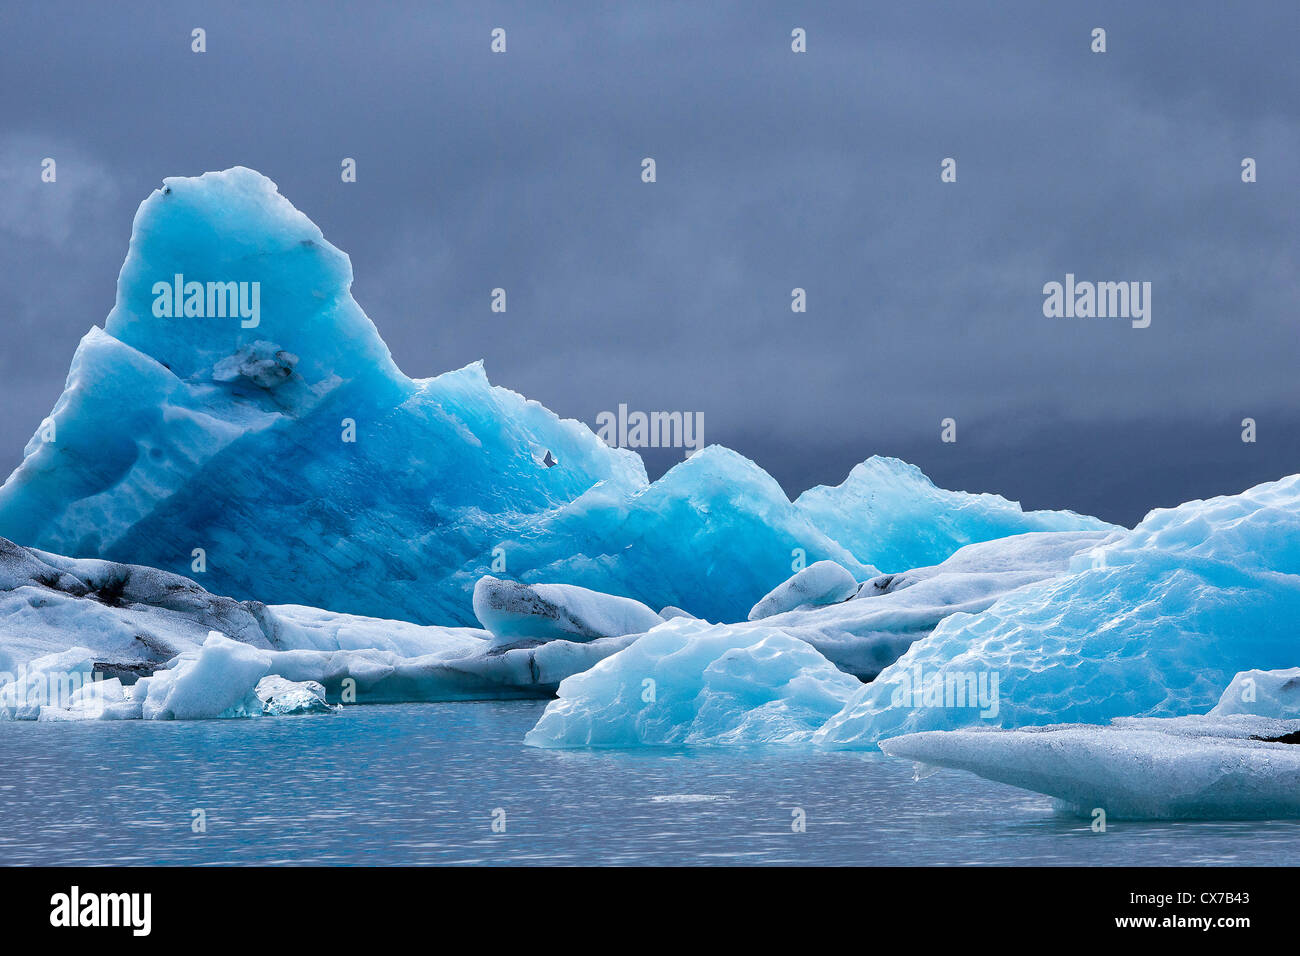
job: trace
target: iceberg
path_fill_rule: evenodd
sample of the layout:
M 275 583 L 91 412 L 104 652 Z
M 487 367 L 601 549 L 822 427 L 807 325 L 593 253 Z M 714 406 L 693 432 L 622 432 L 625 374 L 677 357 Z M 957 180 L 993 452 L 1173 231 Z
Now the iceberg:
M 849 599 L 833 605 L 802 607 L 749 622 L 716 625 L 679 616 L 643 635 L 624 638 L 626 649 L 614 647 L 600 664 L 559 684 L 559 700 L 551 704 L 527 740 L 539 746 L 632 746 L 695 743 L 811 742 L 823 726 L 843 710 L 826 708 L 840 699 L 846 709 L 871 678 L 950 615 L 979 612 L 1014 590 L 1066 572 L 1075 556 L 1111 538 L 1111 531 L 1029 533 L 967 546 L 937 566 L 877 577 L 865 582 Z M 754 655 L 767 669 L 754 668 L 763 690 L 743 695 L 717 676 L 719 670 Z M 788 665 L 815 676 L 795 681 L 767 656 L 776 647 L 789 656 Z M 645 678 L 654 679 L 658 700 L 653 708 L 639 698 Z M 798 713 L 794 724 L 765 723 L 767 715 Z M 806 706 L 809 684 L 819 689 L 814 706 Z M 826 665 L 842 673 L 828 677 Z
M 142 679 L 135 685 L 133 697 L 140 700 L 144 719 L 172 719 L 187 720 L 254 716 L 262 714 L 263 704 L 255 689 L 271 668 L 271 659 L 268 653 L 214 632 L 199 650 L 184 653 L 166 669 Z
M 787 611 L 839 603 L 857 595 L 859 583 L 848 570 L 832 561 L 820 561 L 801 570 L 763 597 L 749 612 L 748 620 L 754 621 Z
M 894 458 L 875 456 L 853 468 L 843 483 L 836 487 L 820 486 L 804 491 L 794 504 L 817 528 L 852 552 L 860 560 L 891 572 L 938 564 L 966 545 L 1029 532 L 1115 530 L 1115 525 L 1069 511 L 1024 511 L 1019 504 L 996 495 L 938 489 L 917 467 Z
M 1117 533 L 1071 559 L 1069 573 L 1011 592 L 981 614 L 952 614 L 884 671 L 817 734 L 816 742 L 829 747 L 872 748 L 880 740 L 906 733 L 956 729 L 980 724 L 979 712 L 971 708 L 917 705 L 905 692 L 917 673 L 936 684 L 980 674 L 997 676 L 1000 687 L 999 725 L 1007 728 L 1070 722 L 1102 724 L 1116 717 L 1173 717 L 1203 713 L 1216 703 L 1233 675 L 1253 667 L 1276 670 L 1295 664 L 1294 621 L 1300 614 L 1300 476 L 1293 476 L 1243 492 L 1151 512 L 1133 531 Z
M 269 656 L 268 674 L 299 682 L 319 682 L 336 701 L 348 692 L 357 703 L 551 697 L 562 679 L 629 645 L 639 634 L 602 637 L 597 631 L 649 627 L 662 623 L 661 617 L 629 600 L 558 586 L 541 589 L 559 602 L 549 607 L 588 628 L 581 633 L 521 624 L 534 638 L 501 637 L 483 629 L 437 626 L 345 614 L 299 605 L 266 605 L 210 594 L 194 581 L 157 569 L 90 559 L 72 559 L 24 548 L 0 538 L 0 714 L 33 720 L 50 704 L 48 719 L 71 719 L 94 708 L 89 700 L 76 712 L 38 696 L 28 700 L 25 687 L 44 688 L 56 680 L 121 682 L 125 703 L 105 716 L 139 715 L 143 698 L 132 696 L 137 681 L 170 669 L 176 660 L 190 660 L 215 634 Z M 211 666 L 227 661 L 238 667 L 241 657 L 218 651 Z M 246 712 L 257 709 L 251 699 L 242 699 Z M 553 619 L 540 615 L 532 619 L 555 625 Z
M 968 770 L 985 778 L 1052 796 L 1061 808 L 1087 817 L 1102 809 L 1109 819 L 1263 819 L 1300 817 L 1300 721 L 1243 715 L 1162 718 L 1120 718 L 1103 727 L 1072 724 L 1013 729 L 977 729 L 919 732 L 881 741 L 880 748 L 888 755 L 913 760 L 922 765 Z
M 1300 719 L 1300 667 L 1280 670 L 1252 670 L 1238 673 L 1224 691 L 1218 703 L 1209 712 L 1209 716 L 1217 717 L 1238 714 L 1245 714 L 1280 719 Z
M 145 566 L 199 578 L 210 593 L 426 625 L 473 626 L 471 591 L 484 574 L 503 575 L 524 583 L 574 585 L 714 620 L 738 620 L 799 562 L 836 561 L 859 580 L 890 570 L 936 563 L 970 540 L 1041 528 L 1087 530 L 1102 523 L 1068 513 L 1029 513 L 1000 498 L 941 492 L 916 470 L 884 458 L 866 462 L 838 489 L 813 489 L 792 503 L 771 476 L 739 454 L 715 446 L 698 451 L 651 485 L 639 455 L 610 447 L 587 427 L 489 382 L 480 363 L 425 379 L 409 379 L 394 363 L 377 330 L 351 296 L 351 262 L 261 174 L 239 167 L 194 178 L 170 178 L 139 206 L 112 310 L 101 328 L 91 327 L 74 355 L 64 391 L 0 492 L 0 535 L 46 552 Z
M 524 581 L 562 582 L 605 593 L 633 597 L 651 606 L 675 605 L 700 618 L 716 621 L 742 620 L 757 599 L 790 575 L 794 561 L 832 560 L 862 578 L 876 575 L 878 569 L 858 561 L 849 551 L 821 532 L 791 503 L 776 480 L 743 455 L 719 446 L 708 446 L 677 465 L 639 493 L 628 495 L 608 485 L 600 485 L 544 518 L 531 534 L 505 544 L 506 554 L 517 556 L 526 573 L 511 572 Z
M 525 738 L 526 745 L 548 748 L 763 744 L 805 743 L 822 723 L 841 708 L 861 684 L 835 667 L 808 644 L 774 627 L 713 625 L 678 617 L 642 636 L 626 648 L 560 683 L 558 695 Z
M 1029 533 L 966 546 L 938 565 L 866 580 L 853 598 L 833 605 L 795 609 L 761 619 L 758 623 L 780 628 L 814 646 L 840 668 L 864 681 L 871 681 L 917 642 L 926 639 L 947 617 L 977 614 L 1016 590 L 1066 573 L 1077 554 L 1087 552 L 1110 537 L 1111 531 Z
M 38 688 L 76 685 L 72 693 L 49 696 L 28 692 L 27 706 L 12 717 L 50 722 L 137 719 L 162 720 L 190 720 L 331 713 L 323 686 L 314 681 L 294 682 L 267 672 L 273 667 L 273 654 L 213 632 L 200 648 L 183 653 L 164 667 L 128 686 L 119 679 L 93 680 L 88 650 L 80 647 L 39 660 L 31 670 L 40 680 L 26 676 L 25 686 Z M 22 684 L 9 683 L 0 689 L 0 708 L 14 698 L 13 688 Z M 57 674 L 57 684 L 48 678 Z
M 663 622 L 662 618 L 648 607 L 632 599 L 609 595 L 570 585 L 554 584 L 531 585 L 484 576 L 476 583 L 473 594 L 473 608 L 479 620 L 493 635 L 495 644 L 508 644 L 526 640 L 544 641 L 558 639 L 584 642 L 604 637 L 614 637 L 645 632 Z
M 294 682 L 273 674 L 262 678 L 255 686 L 254 693 L 262 705 L 262 714 L 270 716 L 284 716 L 329 713 L 332 709 L 326 700 L 325 688 L 317 681 Z
M 426 623 L 470 623 L 468 590 L 451 580 L 463 569 L 487 571 L 501 542 L 599 483 L 631 492 L 646 486 L 644 468 L 636 454 L 608 447 L 580 422 L 566 421 L 509 390 L 491 387 L 478 364 L 431 379 L 410 380 L 397 369 L 375 328 L 350 296 L 351 264 L 264 176 L 240 167 L 191 179 L 171 178 L 139 206 L 115 304 L 102 329 L 92 328 L 75 353 L 66 388 L 45 429 L 28 444 L 23 462 L 0 490 L 0 535 L 45 550 L 194 573 L 220 593 Z M 242 283 L 259 290 L 260 320 L 253 328 L 222 310 L 210 316 L 199 284 Z M 194 310 L 178 316 L 159 314 L 157 292 L 176 278 L 195 281 Z M 543 449 L 561 463 L 554 468 L 538 462 Z
M 72 646 L 81 646 L 91 664 L 85 669 L 132 683 L 185 652 L 201 647 L 212 631 L 261 650 L 338 650 L 375 649 L 403 656 L 465 657 L 486 649 L 492 635 L 481 629 L 431 626 L 342 614 L 296 605 L 269 606 L 211 594 L 193 580 L 158 569 L 91 559 L 74 559 L 22 547 L 0 537 L 0 670 L 11 674 L 48 655 L 64 653 Z

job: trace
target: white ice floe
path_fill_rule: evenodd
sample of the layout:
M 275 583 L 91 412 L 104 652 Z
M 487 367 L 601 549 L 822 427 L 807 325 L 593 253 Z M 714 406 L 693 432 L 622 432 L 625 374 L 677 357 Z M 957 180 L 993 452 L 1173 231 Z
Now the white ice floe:
M 263 714 L 269 716 L 285 716 L 327 713 L 332 709 L 327 702 L 325 688 L 317 681 L 294 682 L 277 675 L 269 675 L 260 679 L 253 691 L 261 702 Z
M 968 770 L 991 780 L 1049 795 L 1070 811 L 1095 818 L 1099 809 L 1109 818 L 1160 819 L 1179 818 L 1250 819 L 1300 817 L 1300 721 L 1244 715 L 1165 718 L 1120 718 L 1107 725 L 1066 724 L 1008 730 L 984 729 L 921 732 L 883 740 L 879 747 L 887 754 L 931 766 Z

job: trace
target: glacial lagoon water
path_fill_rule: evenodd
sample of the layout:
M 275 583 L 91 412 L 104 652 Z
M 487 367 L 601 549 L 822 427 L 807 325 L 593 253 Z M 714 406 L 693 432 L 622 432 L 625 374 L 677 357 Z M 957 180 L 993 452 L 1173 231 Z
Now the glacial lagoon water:
M 941 771 L 916 781 L 910 764 L 871 754 L 769 748 L 620 751 L 541 751 L 519 743 L 545 704 L 529 701 L 350 707 L 331 717 L 182 722 L 0 723 L 0 858 L 10 864 L 832 864 L 899 865 L 958 864 L 1195 865 L 1291 863 L 1300 833 L 1300 820 L 1255 823 L 1111 821 L 1106 834 L 1092 833 L 1087 820 L 1057 813 L 1048 799 L 957 772 Z M 194 810 L 203 810 L 207 832 L 193 832 Z M 807 829 L 795 833 L 796 810 L 802 810 Z

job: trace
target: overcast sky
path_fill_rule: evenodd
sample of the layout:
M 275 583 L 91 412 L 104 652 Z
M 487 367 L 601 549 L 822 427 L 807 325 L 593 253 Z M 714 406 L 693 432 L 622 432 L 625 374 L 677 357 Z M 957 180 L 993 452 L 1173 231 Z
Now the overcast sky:
M 1023 2 L 734 4 L 562 3 L 92 3 L 6 0 L 0 8 L 0 468 L 6 474 L 59 394 L 78 339 L 110 310 L 135 208 L 163 178 L 246 164 L 263 172 L 354 261 L 354 293 L 409 376 L 424 377 L 483 358 L 490 378 L 586 423 L 614 409 L 703 411 L 706 441 L 730 445 L 771 471 L 793 496 L 814 483 L 838 483 L 854 463 L 876 453 L 912 460 L 943 486 L 1002 493 L 1031 507 L 1067 507 L 1131 524 L 1152 507 L 1228 492 L 1300 470 L 1298 238 L 1300 234 L 1300 5 L 1294 0 L 1163 4 Z M 1151 324 L 1044 317 L 1042 286 L 1069 273 L 1081 279 L 1152 282 Z M 490 313 L 490 290 L 507 288 L 508 313 Z M 58 183 L 40 183 L 40 161 L 57 159 Z M 357 183 L 340 182 L 342 157 L 358 160 Z M 1258 443 L 1240 441 L 1242 418 L 1258 420 Z M 807 289 L 808 313 L 791 313 L 792 288 Z M 1107 53 L 1090 52 L 1092 28 L 1107 29 Z M 940 442 L 942 418 L 957 419 L 957 443 Z M 1242 158 L 1258 161 L 1258 183 L 1241 182 Z M 207 53 L 190 52 L 192 28 L 207 30 Z M 489 51 L 492 28 L 506 29 L 507 53 Z M 944 157 L 957 159 L 957 183 L 939 181 Z M 792 28 L 807 29 L 807 53 L 791 52 Z M 641 182 L 641 159 L 656 159 L 658 182 Z M 649 458 L 652 476 L 681 455 Z

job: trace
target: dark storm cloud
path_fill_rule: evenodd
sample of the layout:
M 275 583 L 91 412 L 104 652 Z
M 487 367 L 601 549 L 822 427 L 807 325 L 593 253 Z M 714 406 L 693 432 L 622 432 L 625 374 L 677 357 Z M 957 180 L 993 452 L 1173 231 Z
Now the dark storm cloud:
M 853 463 L 875 452 L 913 459 L 943 485 L 1001 492 L 1036 507 L 1071 507 L 1131 523 L 1146 510 L 1298 471 L 1296 238 L 1300 125 L 1297 4 L 1288 1 L 1233 8 L 1207 3 L 1134 10 L 1131 4 L 738 4 L 714 7 L 614 4 L 155 4 L 7 3 L 0 15 L 0 264 L 1 465 L 10 466 L 59 393 L 76 341 L 110 309 L 135 206 L 165 177 L 243 164 L 263 171 L 354 260 L 356 294 L 408 374 L 424 377 L 483 357 L 491 378 L 584 422 L 615 408 L 704 411 L 706 440 L 732 445 L 767 468 L 791 491 L 840 480 Z M 1081 279 L 1153 282 L 1153 325 L 1043 317 L 1041 285 L 1070 271 Z M 939 420 L 951 415 L 959 424 L 957 445 L 939 443 Z M 41 157 L 59 159 L 58 184 L 39 183 Z M 1259 420 L 1259 444 L 1239 442 L 1241 418 Z M 1240 183 L 1241 157 L 1258 159 L 1259 183 Z M 488 52 L 490 29 L 508 30 L 508 54 Z M 958 183 L 939 183 L 939 160 L 957 158 Z M 790 289 L 808 289 L 808 314 L 790 313 Z M 1092 27 L 1108 29 L 1108 53 L 1088 51 Z M 489 291 L 508 289 L 507 315 L 489 312 Z M 807 28 L 809 53 L 790 53 L 792 27 Z M 358 183 L 339 182 L 342 157 L 358 159 Z M 641 157 L 657 159 L 658 183 L 640 183 Z M 189 30 L 207 29 L 208 53 L 190 53 Z M 674 456 L 647 456 L 654 474 Z

